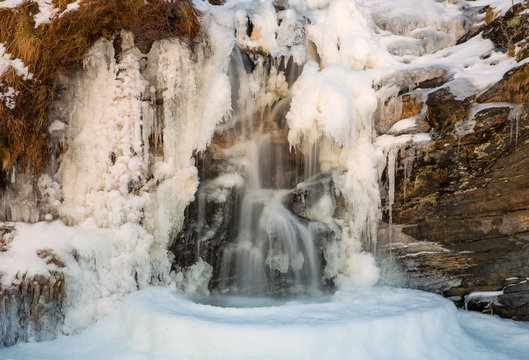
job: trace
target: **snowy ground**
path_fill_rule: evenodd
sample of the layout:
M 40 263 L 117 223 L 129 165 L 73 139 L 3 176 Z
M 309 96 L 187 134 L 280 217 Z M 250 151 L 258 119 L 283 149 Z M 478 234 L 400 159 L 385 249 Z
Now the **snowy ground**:
M 457 310 L 451 302 L 437 295 L 413 290 L 378 287 L 351 292 L 338 292 L 326 302 L 307 303 L 289 302 L 280 306 L 245 308 L 217 307 L 195 303 L 168 288 L 151 288 L 129 295 L 119 308 L 79 335 L 61 338 L 49 342 L 20 344 L 0 351 L 0 359 L 29 359 L 52 360 L 73 359 L 250 359 L 388 359 L 526 359 L 529 354 L 529 325 L 480 314 Z

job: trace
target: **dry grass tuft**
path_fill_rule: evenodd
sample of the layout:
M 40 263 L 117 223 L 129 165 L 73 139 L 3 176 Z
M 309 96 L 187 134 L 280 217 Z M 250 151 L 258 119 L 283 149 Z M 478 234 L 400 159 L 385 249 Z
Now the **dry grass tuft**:
M 505 82 L 505 89 L 511 96 L 513 101 L 521 103 L 529 101 L 529 65 L 525 65 L 518 68 L 513 71 L 513 75 Z
M 48 24 L 44 24 L 35 29 L 33 15 L 39 10 L 35 2 L 27 2 L 15 9 L 0 9 L 0 42 L 5 44 L 6 50 L 12 57 L 21 59 L 34 76 L 32 80 L 22 80 L 11 67 L 0 79 L 0 93 L 10 87 L 18 91 L 15 108 L 11 109 L 4 104 L 0 104 L 0 145 L 1 167 L 5 170 L 17 164 L 21 172 L 28 168 L 36 172 L 40 171 L 47 162 L 49 155 L 48 117 L 55 77 L 58 72 L 70 69 L 80 64 L 83 57 L 96 40 L 103 38 L 109 38 L 119 30 L 124 29 L 133 31 L 139 49 L 148 50 L 154 41 L 170 37 L 178 37 L 190 40 L 200 36 L 200 25 L 191 0 L 180 0 L 170 3 L 164 0 L 84 0 L 78 10 L 65 13 Z M 53 0 L 54 5 L 62 11 L 72 0 Z

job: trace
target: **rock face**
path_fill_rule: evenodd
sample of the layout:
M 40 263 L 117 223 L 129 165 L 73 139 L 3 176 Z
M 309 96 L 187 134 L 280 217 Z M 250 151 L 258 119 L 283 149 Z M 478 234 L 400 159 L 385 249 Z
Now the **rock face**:
M 22 275 L 8 287 L 3 287 L 0 276 L 0 347 L 11 346 L 18 342 L 31 339 L 39 341 L 51 339 L 56 336 L 57 330 L 63 322 L 62 306 L 64 298 L 64 278 L 62 273 L 58 271 L 53 273 L 51 277 Z M 0 252 L 6 251 L 13 228 L 3 225 L 0 229 Z M 38 255 L 60 267 L 65 266 L 48 251 L 41 251 Z
M 440 293 L 463 305 L 466 296 L 474 292 L 502 291 L 485 305 L 474 305 L 475 308 L 518 319 L 529 319 L 528 286 L 519 284 L 508 284 L 514 280 L 524 284 L 529 274 L 529 139 L 529 105 L 526 101 L 526 92 L 507 91 L 514 88 L 514 82 L 527 72 L 527 67 L 523 66 L 506 74 L 504 78 L 477 99 L 488 104 L 473 103 L 472 99 L 456 100 L 447 88 L 429 94 L 427 104 L 430 124 L 436 129 L 437 140 L 423 149 L 402 151 L 396 176 L 395 202 L 392 210 L 393 222 L 391 237 L 393 255 L 407 275 L 407 286 Z M 381 238 L 388 237 L 386 229 L 381 230 Z M 471 305 L 481 303 L 472 297 Z

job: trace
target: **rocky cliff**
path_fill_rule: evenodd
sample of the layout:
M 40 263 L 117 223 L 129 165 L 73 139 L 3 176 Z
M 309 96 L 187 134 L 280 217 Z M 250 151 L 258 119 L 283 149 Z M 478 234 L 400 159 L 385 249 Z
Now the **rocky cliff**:
M 426 120 L 433 129 L 435 141 L 423 148 L 403 150 L 399 154 L 395 185 L 395 200 L 392 212 L 391 250 L 395 261 L 407 275 L 406 285 L 417 288 L 440 293 L 469 308 L 497 314 L 515 319 L 529 320 L 529 289 L 527 283 L 529 272 L 529 101 L 527 89 L 529 65 L 522 65 L 504 74 L 504 78 L 481 94 L 457 100 L 448 87 L 442 87 L 429 93 L 424 104 L 427 108 Z M 518 5 L 485 27 L 485 33 L 507 51 L 511 44 L 507 39 L 517 42 L 527 38 L 527 15 L 518 15 L 527 5 Z M 387 225 L 381 225 L 381 238 L 387 238 Z

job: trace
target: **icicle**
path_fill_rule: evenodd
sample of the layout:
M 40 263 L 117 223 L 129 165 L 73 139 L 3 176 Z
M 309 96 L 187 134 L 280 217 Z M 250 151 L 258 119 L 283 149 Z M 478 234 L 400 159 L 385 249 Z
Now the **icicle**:
M 510 112 L 508 116 L 508 120 L 510 121 L 510 143 L 512 146 L 513 128 L 514 126 L 514 140 L 515 146 L 516 148 L 518 143 L 519 129 L 519 121 L 520 117 L 522 114 L 523 110 L 523 106 L 521 105 L 514 105 L 516 106 L 512 107 Z
M 403 166 L 404 168 L 403 189 L 403 201 L 405 204 L 406 198 L 406 190 L 408 175 L 408 163 L 407 158 L 404 162 Z
M 414 152 L 409 156 L 408 157 L 407 153 L 403 163 L 404 169 L 403 193 L 403 202 L 405 205 L 406 201 L 407 191 L 407 185 L 408 179 L 411 175 L 412 170 L 413 172 L 413 166 L 415 159 L 417 155 L 417 149 L 413 147 L 410 151 Z
M 388 190 L 388 243 L 390 255 L 391 257 L 392 250 L 391 245 L 392 247 L 392 208 L 394 203 L 395 185 L 395 179 L 396 161 L 397 149 L 393 149 L 389 151 L 387 161 Z

